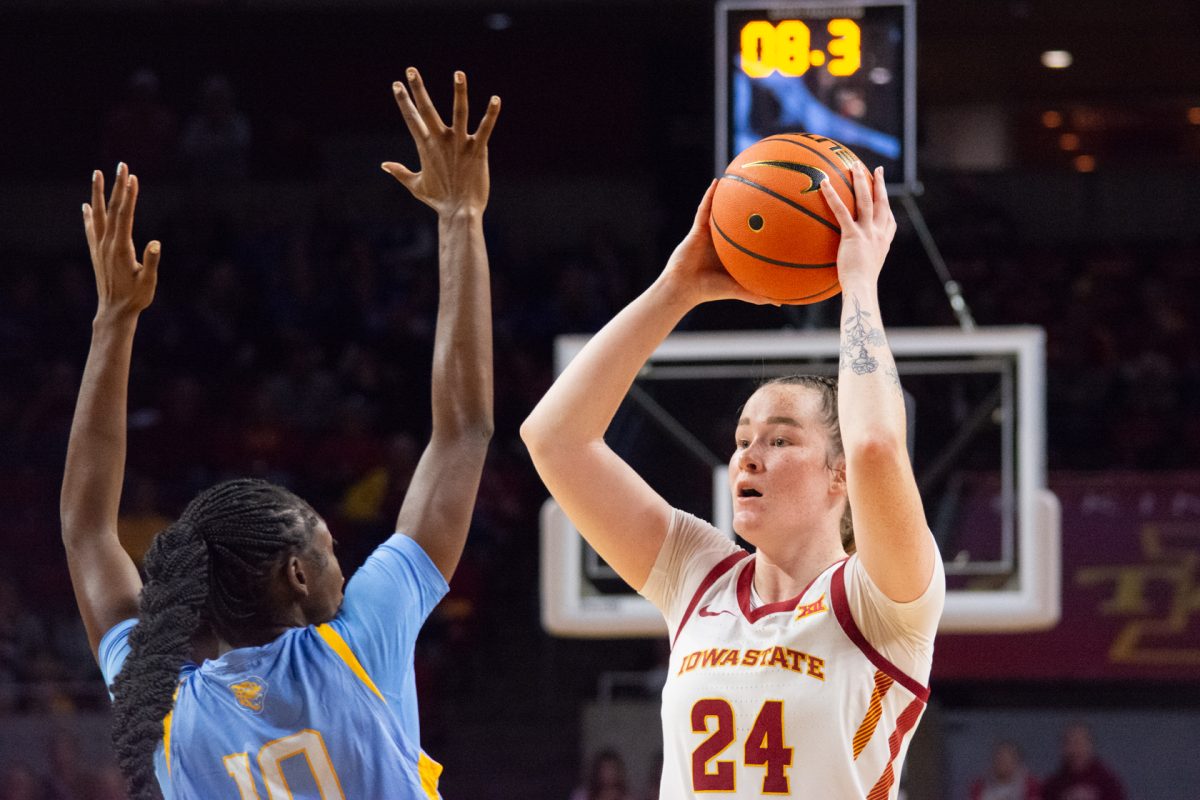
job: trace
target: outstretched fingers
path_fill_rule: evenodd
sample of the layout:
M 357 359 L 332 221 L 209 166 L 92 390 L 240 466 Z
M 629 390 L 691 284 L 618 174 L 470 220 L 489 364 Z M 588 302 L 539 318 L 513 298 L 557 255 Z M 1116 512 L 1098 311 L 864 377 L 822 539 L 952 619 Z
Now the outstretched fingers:
M 94 170 L 91 188 L 91 202 L 88 208 L 96 242 L 102 237 L 105 228 L 107 215 L 106 211 L 107 207 L 104 194 L 104 178 L 101 170 Z
M 393 92 L 395 99 L 410 133 L 418 143 L 427 140 L 430 134 L 429 128 L 425 124 L 414 104 L 407 88 L 402 82 L 397 81 L 393 83 Z
M 417 69 L 410 66 L 406 72 L 412 94 L 412 99 L 421 118 L 430 132 L 443 133 L 446 129 L 427 92 L 422 79 Z
M 156 284 L 158 267 L 161 251 L 161 244 L 156 240 L 148 243 L 144 251 L 142 262 L 143 268 L 145 275 L 145 279 L 150 281 L 152 285 Z
M 496 122 L 501 106 L 501 102 L 499 96 L 492 96 L 482 119 L 474 135 L 475 140 L 479 146 L 486 146 Z
M 467 138 L 468 104 L 468 98 L 466 76 L 462 71 L 455 71 L 454 76 L 454 95 L 452 113 L 452 130 L 457 138 L 463 139 Z
M 381 169 L 390 175 L 405 186 L 408 187 L 412 181 L 416 179 L 417 175 L 400 163 L 388 161 L 381 164 Z
M 123 199 L 116 222 L 118 235 L 122 241 L 132 241 L 133 223 L 139 188 L 138 181 L 136 175 L 129 175 Z
M 114 225 L 119 220 L 122 206 L 128 186 L 129 174 L 127 165 L 122 161 L 118 166 L 115 177 L 114 184 L 108 203 L 107 211 L 110 218 L 114 220 Z

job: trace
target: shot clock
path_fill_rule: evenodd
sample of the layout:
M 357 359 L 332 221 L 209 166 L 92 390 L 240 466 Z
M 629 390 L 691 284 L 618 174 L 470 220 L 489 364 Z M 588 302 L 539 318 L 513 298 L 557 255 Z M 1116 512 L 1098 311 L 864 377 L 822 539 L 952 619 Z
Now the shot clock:
M 722 0 L 716 4 L 716 163 L 717 175 L 742 150 L 761 139 L 775 134 L 805 132 L 827 136 L 852 148 L 869 166 L 884 165 L 889 185 L 905 191 L 915 191 L 915 0 L 859 0 L 843 4 L 826 0 Z

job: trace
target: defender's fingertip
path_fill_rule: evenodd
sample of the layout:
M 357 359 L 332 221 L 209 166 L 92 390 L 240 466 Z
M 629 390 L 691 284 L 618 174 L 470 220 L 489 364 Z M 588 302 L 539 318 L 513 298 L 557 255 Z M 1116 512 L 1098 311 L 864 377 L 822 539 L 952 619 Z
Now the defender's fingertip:
M 418 75 L 417 70 L 413 67 L 409 67 L 406 71 L 407 78 L 411 81 L 416 79 Z
M 464 83 L 465 79 L 465 74 L 461 71 L 456 71 L 454 74 L 454 80 L 456 84 L 460 84 Z
M 157 255 L 160 253 L 161 247 L 160 243 L 157 241 L 152 241 L 148 246 L 148 252 L 153 255 Z

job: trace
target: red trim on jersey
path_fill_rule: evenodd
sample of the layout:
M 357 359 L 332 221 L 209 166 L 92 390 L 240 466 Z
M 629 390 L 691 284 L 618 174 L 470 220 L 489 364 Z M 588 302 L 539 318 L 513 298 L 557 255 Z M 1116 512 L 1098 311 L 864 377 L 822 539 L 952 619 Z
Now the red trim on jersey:
M 731 554 L 716 564 L 704 578 L 697 589 L 680 622 L 671 644 L 673 648 L 684 626 L 687 622 L 704 594 L 720 577 L 737 563 L 751 554 L 743 550 Z
M 830 567 L 827 567 L 815 576 L 805 588 L 795 597 L 785 600 L 763 605 L 757 608 L 751 608 L 751 589 L 756 561 L 751 561 L 743 570 L 738 577 L 737 588 L 737 597 L 740 608 L 746 619 L 752 624 L 764 617 L 775 613 L 788 612 L 794 611 L 803 596 L 815 582 Z
M 844 579 L 846 560 L 838 568 L 832 579 L 830 593 L 834 613 L 844 632 L 876 668 L 893 678 L 896 682 L 905 687 L 923 703 L 927 702 L 930 694 L 928 687 L 921 684 L 903 672 L 881 654 L 867 641 L 854 620 L 849 606 Z
M 915 698 L 900 714 L 897 721 L 897 726 L 889 738 L 889 760 L 882 774 L 867 796 L 867 800 L 886 800 L 895 779 L 894 763 L 904 738 L 915 726 L 924 709 L 925 702 Z

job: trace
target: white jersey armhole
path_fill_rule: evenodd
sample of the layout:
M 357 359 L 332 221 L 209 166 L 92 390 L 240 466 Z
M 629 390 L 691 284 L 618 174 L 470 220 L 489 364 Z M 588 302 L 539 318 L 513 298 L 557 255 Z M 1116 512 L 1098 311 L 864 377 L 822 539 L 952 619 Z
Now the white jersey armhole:
M 944 567 L 939 551 L 928 585 L 922 595 L 911 601 L 902 603 L 890 600 L 872 580 L 857 555 L 851 557 L 844 572 L 847 599 L 853 618 L 867 641 L 882 655 L 903 672 L 922 684 L 927 686 L 931 669 L 934 639 L 944 606 L 946 589 Z

